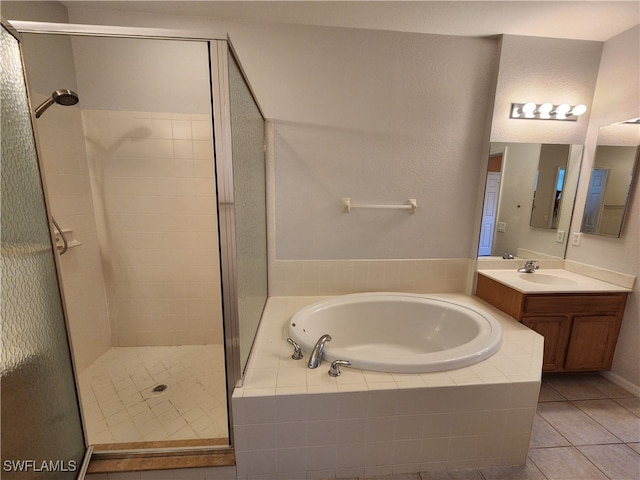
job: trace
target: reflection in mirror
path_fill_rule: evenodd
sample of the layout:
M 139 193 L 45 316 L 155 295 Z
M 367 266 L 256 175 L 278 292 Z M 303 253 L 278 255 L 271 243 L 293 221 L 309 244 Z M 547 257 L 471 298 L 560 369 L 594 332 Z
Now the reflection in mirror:
M 509 143 L 492 143 L 487 178 L 478 257 L 495 256 L 502 258 L 505 253 L 529 259 L 544 258 L 564 258 L 566 248 L 567 232 L 570 226 L 578 180 L 583 147 L 579 145 Z
M 531 213 L 530 226 L 535 227 L 557 229 L 558 221 L 569 151 L 569 145 L 557 144 L 541 144 L 539 161 L 534 183 L 533 203 Z
M 640 120 L 635 119 L 630 121 L 613 124 L 601 127 L 599 131 L 593 167 L 589 184 L 582 223 L 581 232 L 591 234 L 615 237 L 620 237 L 632 182 L 637 166 L 640 149 Z

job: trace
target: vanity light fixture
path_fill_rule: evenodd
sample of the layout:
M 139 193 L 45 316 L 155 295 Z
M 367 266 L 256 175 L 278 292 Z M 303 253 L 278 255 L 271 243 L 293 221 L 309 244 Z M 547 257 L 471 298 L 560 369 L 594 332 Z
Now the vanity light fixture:
M 565 103 L 556 105 L 549 103 L 537 104 L 532 101 L 527 103 L 512 103 L 510 118 L 519 119 L 531 119 L 554 120 L 577 121 L 578 117 L 586 112 L 587 108 L 584 104 L 573 106 Z
M 539 115 L 541 119 L 550 119 L 551 117 L 551 112 L 553 109 L 553 104 L 549 103 L 543 103 L 538 109 Z

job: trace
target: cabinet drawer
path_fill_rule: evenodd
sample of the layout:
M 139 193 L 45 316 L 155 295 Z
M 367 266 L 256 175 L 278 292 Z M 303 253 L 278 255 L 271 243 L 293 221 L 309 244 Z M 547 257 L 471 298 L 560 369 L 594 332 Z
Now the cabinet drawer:
M 588 294 L 582 295 L 578 294 L 568 295 L 529 295 L 525 297 L 524 304 L 524 313 L 594 313 L 598 312 L 605 313 L 609 312 L 616 313 L 621 311 L 624 307 L 626 295 L 625 293 L 616 293 L 614 294 L 598 295 Z

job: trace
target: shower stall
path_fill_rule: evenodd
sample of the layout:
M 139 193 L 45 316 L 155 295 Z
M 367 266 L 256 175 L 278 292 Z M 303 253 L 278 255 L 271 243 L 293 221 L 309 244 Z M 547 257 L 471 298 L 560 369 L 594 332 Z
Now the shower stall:
M 206 451 L 233 445 L 229 397 L 240 380 L 267 296 L 264 136 L 264 117 L 227 38 L 211 38 L 154 29 L 127 29 L 10 21 L 20 34 L 35 138 L 55 262 L 86 444 L 92 445 L 96 456 L 116 450 Z M 40 221 L 27 215 L 26 223 Z

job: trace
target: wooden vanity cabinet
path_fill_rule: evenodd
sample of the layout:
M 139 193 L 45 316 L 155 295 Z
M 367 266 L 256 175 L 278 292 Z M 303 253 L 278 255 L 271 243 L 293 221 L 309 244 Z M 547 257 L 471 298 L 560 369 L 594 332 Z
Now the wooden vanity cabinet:
M 565 316 L 550 316 L 546 317 L 534 316 L 521 318 L 522 323 L 544 337 L 543 367 L 543 371 L 563 371 L 565 363 L 566 350 L 569 342 L 571 328 L 571 320 Z
M 508 314 L 544 337 L 543 372 L 570 372 L 606 370 L 610 369 L 624 312 L 627 292 L 600 293 L 537 293 L 525 294 L 478 273 L 476 296 Z

